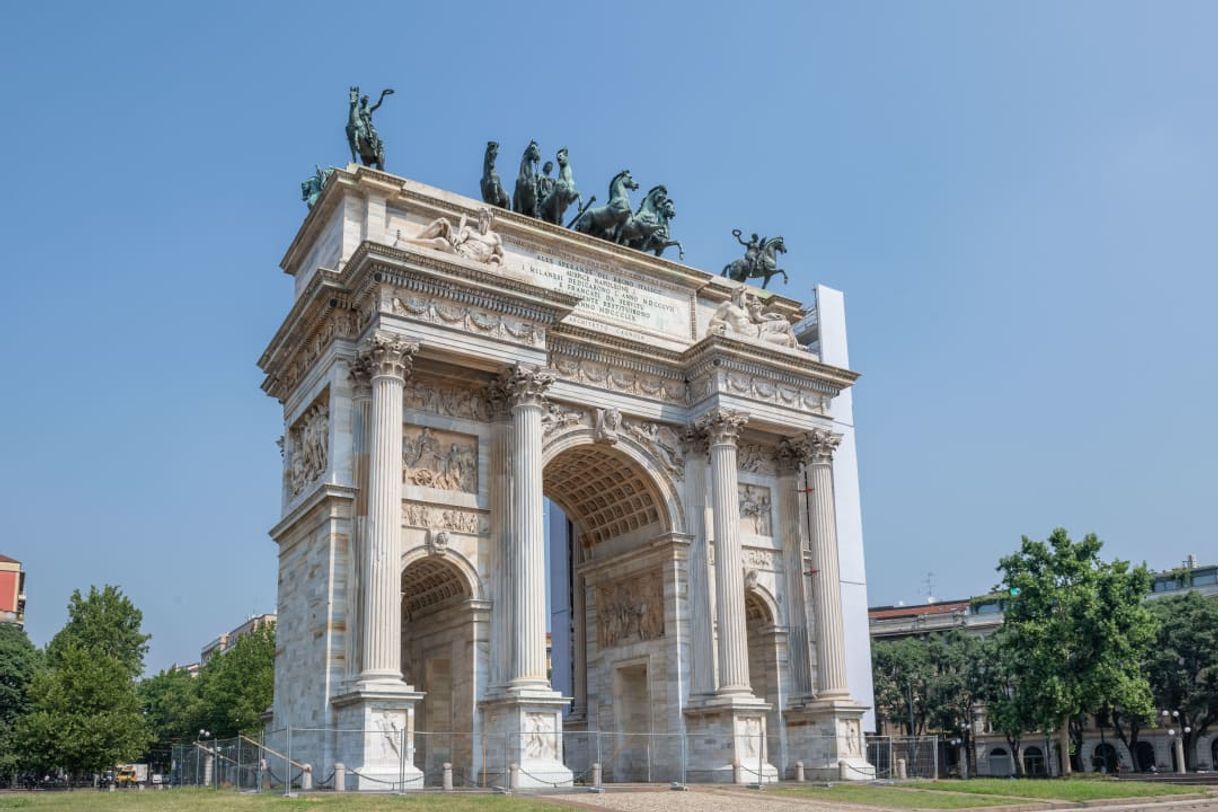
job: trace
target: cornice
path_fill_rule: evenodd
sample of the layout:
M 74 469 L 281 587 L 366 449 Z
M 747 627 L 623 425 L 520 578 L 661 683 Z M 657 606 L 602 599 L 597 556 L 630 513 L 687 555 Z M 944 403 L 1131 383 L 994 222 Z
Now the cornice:
M 766 346 L 725 336 L 711 335 L 695 344 L 682 354 L 682 360 L 691 379 L 717 369 L 727 369 L 753 374 L 761 374 L 772 377 L 778 382 L 794 384 L 815 383 L 821 390 L 834 395 L 853 384 L 861 376 L 856 372 L 822 363 L 811 354 L 801 350 L 782 351 Z

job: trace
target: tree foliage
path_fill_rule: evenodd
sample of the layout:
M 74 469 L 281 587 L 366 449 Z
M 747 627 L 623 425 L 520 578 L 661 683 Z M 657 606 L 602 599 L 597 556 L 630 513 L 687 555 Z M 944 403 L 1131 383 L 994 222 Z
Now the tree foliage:
M 152 748 L 163 751 L 173 745 L 192 741 L 196 736 L 200 726 L 199 721 L 202 715 L 197 688 L 197 678 L 187 671 L 171 667 L 139 682 L 138 693 L 145 717 L 155 737 Z
M 56 666 L 71 648 L 79 648 L 93 655 L 111 657 L 121 664 L 130 678 L 137 678 L 143 671 L 143 659 L 148 649 L 149 636 L 141 631 L 142 614 L 117 586 L 107 585 L 100 592 L 96 586 L 91 587 L 88 595 L 83 597 L 78 589 L 71 594 L 68 608 L 69 620 L 48 645 L 47 654 L 50 665 Z
M 1186 759 L 1190 768 L 1195 766 L 1195 745 L 1218 720 L 1218 602 L 1194 592 L 1151 601 L 1150 609 L 1158 621 L 1158 631 L 1148 661 L 1147 671 L 1156 703 L 1162 708 L 1180 712 L 1183 718 L 1179 731 L 1184 738 Z
M 135 679 L 140 673 L 149 637 L 141 632 L 142 614 L 117 587 L 106 586 L 102 591 L 92 588 L 86 598 L 75 590 L 69 602 L 67 623 L 47 646 L 47 668 L 34 679 L 29 690 L 30 710 L 17 724 L 17 741 L 26 767 L 43 773 L 61 769 L 78 776 L 102 771 L 121 761 L 133 760 L 144 752 L 150 738 L 136 692 Z
M 1155 621 L 1144 601 L 1152 579 L 1145 566 L 1132 567 L 1124 560 L 1104 561 L 1098 556 L 1103 543 L 1092 533 L 1076 543 L 1059 527 L 1044 542 L 1023 537 L 1019 552 L 1002 558 L 999 565 L 1006 591 L 1011 595 L 1005 609 L 1003 643 L 1018 655 L 1008 659 L 1016 682 L 1031 689 L 1023 709 L 1041 730 L 1060 729 L 1076 716 L 1116 705 L 1131 713 L 1149 713 L 1152 708 L 1150 688 L 1141 666 L 1155 636 Z
M 0 624 L 0 779 L 10 776 L 19 766 L 19 755 L 16 738 L 16 726 L 20 718 L 28 712 L 30 704 L 29 691 L 32 682 L 42 666 L 42 655 L 32 644 L 23 629 L 13 624 Z
M 198 692 L 201 710 L 201 725 L 218 737 L 228 737 L 243 733 L 251 733 L 261 728 L 260 716 L 271 704 L 273 691 L 275 648 L 275 633 L 273 624 L 268 624 L 238 639 L 231 649 L 213 658 L 201 669 L 198 679 Z

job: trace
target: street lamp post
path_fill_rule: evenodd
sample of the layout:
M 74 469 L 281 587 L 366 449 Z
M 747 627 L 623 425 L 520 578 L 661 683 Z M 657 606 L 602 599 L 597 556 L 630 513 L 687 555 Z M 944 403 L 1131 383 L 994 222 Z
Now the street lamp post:
M 207 758 L 204 762 L 204 773 L 210 767 L 212 775 L 215 775 L 216 764 L 215 757 L 214 736 L 213 739 L 213 747 Z M 198 750 L 204 750 L 205 746 L 203 743 L 207 738 L 213 735 L 205 729 L 201 728 L 199 731 L 199 745 Z M 202 785 L 204 777 L 199 775 L 198 765 L 196 768 L 196 785 Z M 210 775 L 206 783 L 209 785 L 212 783 Z
M 1176 757 L 1176 773 L 1181 774 L 1187 774 L 1187 769 L 1185 758 L 1185 739 L 1192 731 L 1191 727 L 1186 724 L 1184 719 L 1178 710 L 1169 711 L 1165 709 L 1161 711 L 1160 716 L 1162 723 L 1168 727 L 1167 733 Z M 1183 724 L 1178 732 L 1173 725 L 1178 724 Z

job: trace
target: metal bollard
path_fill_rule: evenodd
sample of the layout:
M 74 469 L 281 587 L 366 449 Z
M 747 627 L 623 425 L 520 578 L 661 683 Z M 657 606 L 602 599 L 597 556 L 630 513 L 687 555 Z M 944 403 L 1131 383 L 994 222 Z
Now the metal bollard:
M 453 768 L 451 762 L 446 762 L 442 764 L 443 772 L 443 789 L 446 791 L 453 791 Z
M 346 770 L 345 765 L 341 762 L 336 762 L 334 768 L 334 790 L 337 792 L 346 792 Z
M 896 759 L 896 778 L 899 780 L 907 780 L 907 772 L 906 761 L 903 757 Z
M 308 764 L 302 765 L 301 786 L 301 791 L 310 791 L 313 789 L 312 782 L 312 766 Z
M 805 782 L 805 767 L 803 761 L 795 761 L 795 781 L 801 783 Z
M 509 766 L 509 788 L 512 790 L 518 790 L 520 786 L 520 768 L 518 764 L 513 762 Z
M 848 762 L 844 760 L 839 760 L 838 764 L 839 772 L 839 780 L 843 781 L 847 781 L 850 779 Z
M 600 762 L 594 762 L 592 766 L 592 786 L 599 789 L 602 785 L 602 766 Z
M 742 766 L 738 760 L 733 763 L 733 784 L 745 784 Z

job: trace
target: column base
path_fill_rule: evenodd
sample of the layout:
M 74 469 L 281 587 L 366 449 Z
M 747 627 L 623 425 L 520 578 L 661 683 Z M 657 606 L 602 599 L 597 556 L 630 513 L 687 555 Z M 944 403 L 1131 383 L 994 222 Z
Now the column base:
M 865 741 L 862 728 L 862 717 L 867 708 L 859 705 L 847 696 L 843 698 L 820 698 L 788 708 L 784 715 L 787 723 L 789 750 L 792 761 L 799 760 L 804 762 L 806 779 L 822 781 L 870 781 L 876 778 L 875 767 L 867 761 Z
M 337 710 L 338 731 L 336 745 L 336 760 L 346 765 L 346 790 L 391 792 L 424 788 L 423 773 L 414 765 L 414 727 L 415 705 L 425 696 L 400 681 L 396 683 L 366 683 L 330 700 Z
M 518 765 L 518 788 L 540 788 L 571 787 L 574 782 L 573 772 L 563 764 L 562 712 L 570 701 L 550 688 L 514 688 L 481 702 L 486 738 L 484 773 L 488 784 L 510 787 L 512 764 Z
M 769 761 L 767 723 L 766 713 L 772 708 L 770 704 L 751 695 L 706 695 L 692 698 L 685 710 L 688 741 L 688 780 L 692 782 L 759 784 L 776 782 L 779 778 L 778 771 Z

